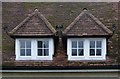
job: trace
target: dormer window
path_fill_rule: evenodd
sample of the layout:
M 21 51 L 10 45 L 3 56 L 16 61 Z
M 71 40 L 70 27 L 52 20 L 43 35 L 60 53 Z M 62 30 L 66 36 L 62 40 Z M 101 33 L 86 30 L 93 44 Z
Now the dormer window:
M 56 32 L 56 31 L 48 21 L 41 13 L 38 9 L 35 9 L 33 13 L 32 13 L 26 18 L 17 26 L 11 31 L 9 33 L 11 37 L 15 38 L 15 43 L 16 41 L 15 46 L 16 46 L 15 49 L 16 60 L 53 60 L 54 48 L 54 40 L 53 42 L 54 38 L 53 37 Z
M 76 61 L 85 60 L 106 60 L 106 55 L 107 51 L 106 50 L 106 45 L 107 47 L 106 42 L 107 38 L 111 36 L 112 35 L 112 31 L 107 28 L 105 28 L 107 27 L 103 24 L 94 16 L 86 9 L 84 9 L 75 19 L 68 27 L 67 26 L 63 33 L 67 36 L 67 50 L 68 60 L 72 61 L 72 60 Z

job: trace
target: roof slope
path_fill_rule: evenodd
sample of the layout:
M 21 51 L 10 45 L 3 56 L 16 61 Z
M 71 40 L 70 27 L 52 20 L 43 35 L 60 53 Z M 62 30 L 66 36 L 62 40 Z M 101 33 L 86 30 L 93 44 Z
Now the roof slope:
M 54 35 L 52 34 L 56 33 L 56 31 L 48 21 L 38 10 L 39 9 L 35 9 L 35 11 L 26 18 L 17 26 L 10 32 L 8 33 L 12 36 L 45 36 Z
M 78 15 L 80 16 L 77 16 L 73 22 L 65 29 L 63 33 L 67 35 L 68 36 L 98 36 L 101 35 L 99 36 L 104 35 L 112 35 L 112 31 L 111 31 L 103 24 L 96 18 L 90 13 L 85 9 Z

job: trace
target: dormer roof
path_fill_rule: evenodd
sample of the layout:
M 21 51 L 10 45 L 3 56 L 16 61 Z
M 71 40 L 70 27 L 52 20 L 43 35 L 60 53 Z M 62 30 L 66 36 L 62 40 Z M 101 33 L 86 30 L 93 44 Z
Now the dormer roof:
M 75 19 L 64 31 L 63 33 L 68 36 L 105 36 L 112 35 L 112 31 L 110 30 L 101 22 L 94 16 L 89 12 L 88 11 L 87 9 L 84 9 Z
M 55 34 L 56 32 L 56 31 L 52 26 L 48 20 L 37 10 L 39 9 L 35 9 L 33 13 L 29 14 L 30 15 L 26 18 L 18 25 L 10 32 L 8 33 L 12 36 L 50 36 Z

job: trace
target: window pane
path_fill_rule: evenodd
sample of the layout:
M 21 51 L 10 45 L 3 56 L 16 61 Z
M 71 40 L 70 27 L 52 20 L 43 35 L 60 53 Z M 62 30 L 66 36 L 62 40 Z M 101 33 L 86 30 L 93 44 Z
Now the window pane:
M 44 41 L 44 48 L 49 48 L 49 42 L 48 41 Z
M 79 41 L 78 43 L 78 47 L 81 48 L 83 48 L 83 41 Z
M 72 48 L 77 48 L 77 41 L 72 41 Z
M 95 48 L 95 41 L 90 41 L 90 48 Z
M 38 49 L 38 56 L 42 56 L 42 49 Z
M 20 56 L 25 56 L 25 49 L 20 49 Z
M 82 50 L 84 49 L 78 49 L 78 52 L 79 56 L 83 56 L 84 51 Z
M 26 48 L 31 48 L 31 41 L 26 41 Z
M 20 41 L 20 48 L 25 48 L 25 41 Z
M 95 49 L 90 49 L 90 56 L 95 56 Z
M 26 56 L 31 56 L 31 49 L 26 49 Z
M 42 48 L 42 44 L 43 42 L 42 41 L 38 41 L 37 45 L 38 43 L 38 48 Z
M 97 48 L 101 48 L 101 43 L 102 45 L 101 41 L 97 41 L 96 44 L 97 44 Z
M 101 56 L 101 49 L 96 49 L 96 54 L 97 56 Z
M 49 50 L 48 49 L 44 49 L 44 56 L 48 56 L 49 54 Z
M 72 56 L 77 56 L 77 49 L 72 49 Z

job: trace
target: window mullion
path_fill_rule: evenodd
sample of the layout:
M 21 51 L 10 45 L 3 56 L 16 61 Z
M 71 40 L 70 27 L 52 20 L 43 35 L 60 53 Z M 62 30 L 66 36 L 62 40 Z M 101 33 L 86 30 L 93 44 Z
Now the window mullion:
M 78 55 L 78 39 L 77 41 L 77 57 Z
M 95 49 L 94 47 L 95 53 L 95 57 L 96 55 L 96 40 L 95 43 Z
M 41 47 L 42 51 L 42 57 L 43 55 L 43 45 L 44 45 L 42 40 L 42 49 Z
M 44 42 L 43 40 L 43 45 L 42 52 L 42 56 L 44 56 Z
M 25 43 L 25 56 L 27 56 L 26 51 L 26 40 Z
M 95 56 L 96 56 L 97 44 L 96 42 L 98 41 L 95 41 Z

